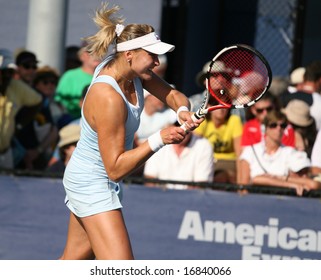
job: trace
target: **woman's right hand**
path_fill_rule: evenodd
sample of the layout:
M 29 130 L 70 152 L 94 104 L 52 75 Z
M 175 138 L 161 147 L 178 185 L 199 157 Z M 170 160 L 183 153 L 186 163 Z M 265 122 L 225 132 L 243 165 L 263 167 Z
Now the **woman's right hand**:
M 169 126 L 169 127 L 162 129 L 160 133 L 164 144 L 177 144 L 183 141 L 187 133 L 180 127 L 173 126 Z

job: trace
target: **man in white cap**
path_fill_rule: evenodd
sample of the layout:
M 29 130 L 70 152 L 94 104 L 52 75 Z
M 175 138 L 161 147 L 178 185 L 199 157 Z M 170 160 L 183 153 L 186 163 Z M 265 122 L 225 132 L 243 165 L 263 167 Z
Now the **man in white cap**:
M 204 99 L 206 88 L 206 80 L 207 72 L 208 72 L 211 61 L 207 61 L 204 65 L 201 71 L 197 73 L 196 78 L 196 84 L 201 88 L 205 88 L 202 92 L 195 94 L 189 97 L 189 98 L 191 105 L 191 111 L 195 111 L 200 108 L 201 105 Z M 227 68 L 224 63 L 220 61 L 216 61 L 213 67 L 211 68 L 213 69 L 212 73 L 225 74 L 223 73 L 231 72 L 231 69 Z
M 288 91 L 291 93 L 295 92 L 300 89 L 304 81 L 304 77 L 305 69 L 304 67 L 298 67 L 293 70 L 290 75 L 290 84 L 288 87 Z

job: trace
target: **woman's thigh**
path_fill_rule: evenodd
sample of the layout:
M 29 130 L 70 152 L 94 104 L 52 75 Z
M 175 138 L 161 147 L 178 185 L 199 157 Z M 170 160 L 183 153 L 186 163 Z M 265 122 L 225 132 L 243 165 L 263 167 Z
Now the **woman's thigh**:
M 82 218 L 81 219 L 87 234 L 94 253 L 97 259 L 133 259 L 133 255 L 131 246 L 128 234 L 123 217 L 121 210 L 117 208 L 117 210 L 108 211 Z
M 89 239 L 81 221 L 81 220 L 72 213 L 71 213 L 68 227 L 68 231 L 66 245 L 63 254 L 60 259 L 72 260 L 89 259 L 93 259 L 95 258 Z

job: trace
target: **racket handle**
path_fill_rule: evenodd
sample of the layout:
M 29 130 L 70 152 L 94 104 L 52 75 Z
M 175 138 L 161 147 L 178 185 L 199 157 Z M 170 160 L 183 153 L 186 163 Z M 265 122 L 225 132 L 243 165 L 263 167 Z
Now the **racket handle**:
M 186 125 L 186 122 L 182 124 L 181 126 L 182 130 L 183 128 L 185 132 L 188 132 L 189 131 Z M 198 120 L 196 113 L 194 113 L 191 117 L 194 123 L 195 122 Z
M 197 114 L 195 112 L 191 117 L 193 121 L 194 122 L 195 122 L 199 119 L 201 118 L 198 118 Z

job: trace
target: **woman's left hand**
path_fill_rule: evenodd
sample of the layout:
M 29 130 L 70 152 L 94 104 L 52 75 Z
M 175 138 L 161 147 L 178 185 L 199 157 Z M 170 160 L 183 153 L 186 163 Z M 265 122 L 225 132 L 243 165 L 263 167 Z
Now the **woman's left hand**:
M 192 117 L 194 113 L 195 112 L 185 111 L 181 111 L 179 114 L 178 119 L 179 117 L 179 121 L 181 124 L 185 124 L 185 128 L 189 131 L 191 131 L 198 127 L 204 120 L 204 118 L 199 119 L 195 121 L 193 121 Z

